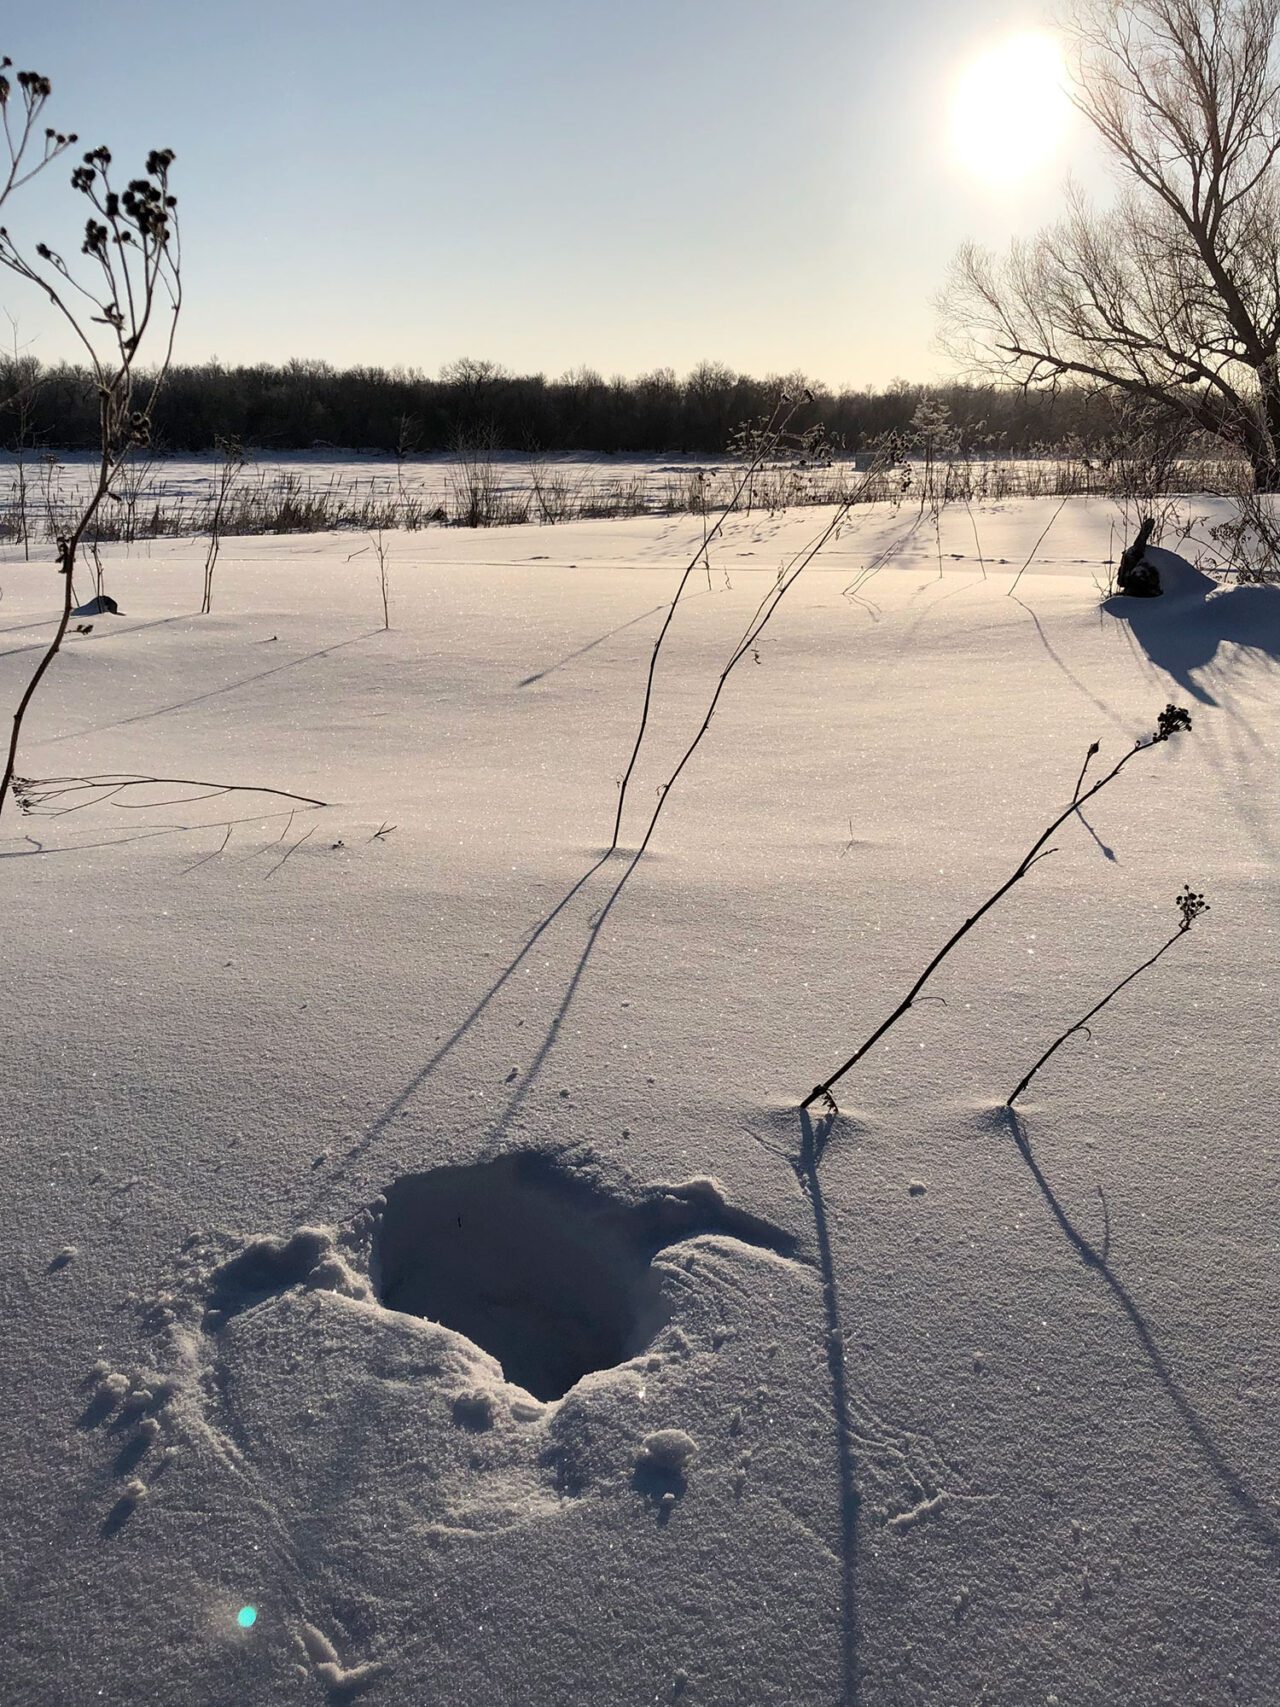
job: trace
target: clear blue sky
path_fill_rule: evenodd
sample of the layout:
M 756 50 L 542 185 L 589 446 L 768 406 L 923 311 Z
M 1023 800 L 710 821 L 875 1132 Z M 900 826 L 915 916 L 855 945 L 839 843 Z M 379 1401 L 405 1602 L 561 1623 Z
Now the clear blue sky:
M 946 144 L 948 98 L 958 67 L 990 41 L 1045 22 L 1041 0 L 460 0 L 228 1 L 47 0 L 8 11 L 0 51 L 54 80 L 50 122 L 108 146 L 127 174 L 153 145 L 175 148 L 187 286 L 178 359 L 283 360 L 294 355 L 435 369 L 463 353 L 549 374 L 586 363 L 608 374 L 715 360 L 755 373 L 800 369 L 834 383 L 877 383 L 944 372 L 930 300 L 958 243 L 969 235 L 998 246 L 1056 212 L 1071 149 L 1015 188 L 996 189 L 956 167 Z M 10 201 L 5 218 L 14 234 L 68 246 L 84 215 L 62 164 Z M 5 276 L 0 297 L 35 354 L 51 360 L 72 350 L 36 299 Z

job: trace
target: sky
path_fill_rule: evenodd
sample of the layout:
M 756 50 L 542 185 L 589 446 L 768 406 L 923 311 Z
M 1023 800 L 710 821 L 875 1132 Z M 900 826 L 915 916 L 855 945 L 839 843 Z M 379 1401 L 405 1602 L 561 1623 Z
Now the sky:
M 54 82 L 46 121 L 108 146 L 127 174 L 157 145 L 175 149 L 185 292 L 176 359 L 281 362 L 293 357 L 436 370 L 463 355 L 549 376 L 586 365 L 608 376 L 715 361 L 752 374 L 803 372 L 836 386 L 930 379 L 952 370 L 938 343 L 935 298 L 957 246 L 968 237 L 998 248 L 1056 217 L 1069 169 L 1093 190 L 1107 181 L 1078 118 L 1020 179 L 975 167 L 955 145 L 953 107 L 966 67 L 1001 42 L 1047 25 L 1040 0 L 581 0 L 368 0 L 224 0 L 220 3 L 49 0 L 8 11 L 0 51 Z M 85 205 L 68 186 L 69 160 L 11 197 L 3 217 L 15 238 L 75 251 Z M 73 354 L 73 345 L 29 287 L 0 275 L 0 308 L 17 320 L 19 344 L 47 361 Z

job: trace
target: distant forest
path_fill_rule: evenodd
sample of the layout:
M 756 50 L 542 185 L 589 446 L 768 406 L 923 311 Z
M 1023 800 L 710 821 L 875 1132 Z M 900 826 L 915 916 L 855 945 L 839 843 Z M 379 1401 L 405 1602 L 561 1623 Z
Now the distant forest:
M 922 402 L 948 423 L 949 447 L 963 454 L 1027 454 L 1073 441 L 1088 447 L 1101 445 L 1122 426 L 1115 403 L 1080 388 L 1036 392 L 961 383 L 925 386 L 898 381 L 883 389 L 834 391 L 801 375 L 754 378 L 704 363 L 682 378 L 666 369 L 631 379 L 607 379 L 585 368 L 557 379 L 509 373 L 495 363 L 466 359 L 448 364 L 436 379 L 411 370 L 364 367 L 338 369 L 323 361 L 293 360 L 282 365 L 224 366 L 216 362 L 172 368 L 157 410 L 155 448 L 171 453 L 209 452 L 228 439 L 264 453 L 322 447 L 412 456 L 466 448 L 540 455 L 566 452 L 722 455 L 732 449 L 745 424 L 767 419 L 782 390 L 797 398 L 812 393 L 793 418 L 796 429 L 820 428 L 831 449 L 857 452 L 890 433 L 907 433 Z M 73 366 L 46 366 L 22 356 L 0 359 L 0 450 L 85 450 L 97 444 L 97 404 L 88 372 Z

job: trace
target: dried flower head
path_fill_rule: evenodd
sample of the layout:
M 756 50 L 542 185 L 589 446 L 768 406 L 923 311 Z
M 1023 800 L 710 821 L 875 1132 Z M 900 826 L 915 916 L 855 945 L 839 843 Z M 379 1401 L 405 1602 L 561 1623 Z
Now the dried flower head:
M 1182 730 L 1190 731 L 1192 727 L 1190 714 L 1186 709 L 1168 704 L 1158 717 L 1157 730 L 1153 738 L 1156 742 L 1169 739 L 1172 734 Z
M 1188 929 L 1194 920 L 1210 908 L 1203 893 L 1194 891 L 1187 884 L 1176 898 L 1176 903 L 1180 910 L 1182 918 L 1182 929 Z

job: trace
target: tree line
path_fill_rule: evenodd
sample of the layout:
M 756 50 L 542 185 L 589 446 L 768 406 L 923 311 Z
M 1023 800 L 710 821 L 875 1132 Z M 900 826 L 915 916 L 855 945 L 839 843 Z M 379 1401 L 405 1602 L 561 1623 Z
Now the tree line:
M 897 381 L 883 389 L 833 389 L 800 374 L 756 378 L 707 362 L 682 377 L 668 368 L 634 378 L 609 378 L 584 368 L 557 378 L 512 373 L 492 362 L 467 359 L 448 364 L 435 379 L 413 369 L 339 368 L 320 360 L 292 360 L 280 365 L 175 365 L 167 373 L 153 428 L 155 450 L 199 454 L 231 441 L 265 452 L 331 447 L 409 457 L 465 447 L 531 454 L 575 452 L 720 455 L 733 450 L 745 424 L 770 416 L 782 392 L 805 399 L 794 420 L 832 450 L 855 452 L 896 433 L 908 436 L 922 403 L 944 409 L 959 453 L 1025 455 L 1073 441 L 1095 447 L 1121 427 L 1115 402 L 1082 387 L 1045 391 L 960 382 L 930 386 Z M 0 447 L 9 450 L 87 450 L 98 443 L 98 398 L 90 372 L 72 365 L 49 366 L 20 354 L 0 359 Z

